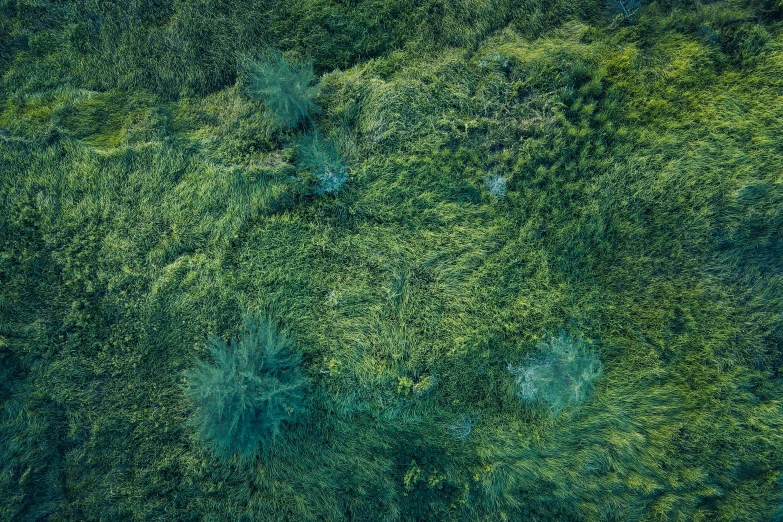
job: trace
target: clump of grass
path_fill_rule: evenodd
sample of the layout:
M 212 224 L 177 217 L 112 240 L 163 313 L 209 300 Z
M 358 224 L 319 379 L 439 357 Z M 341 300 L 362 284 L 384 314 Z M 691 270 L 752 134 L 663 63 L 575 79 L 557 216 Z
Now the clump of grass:
M 643 3 L 643 0 L 610 0 L 608 3 L 609 10 L 614 15 L 621 15 L 629 25 L 633 25 L 636 23 L 635 18 L 636 15 L 641 8 Z
M 571 336 L 565 332 L 556 337 L 551 337 L 537 344 L 538 354 L 517 366 L 509 364 L 508 369 L 514 377 L 517 395 L 529 403 L 541 403 L 547 406 L 553 415 L 557 415 L 565 406 L 581 404 L 593 392 L 593 382 L 602 375 L 602 364 L 597 354 L 587 349 L 584 342 Z
M 447 429 L 454 438 L 460 440 L 465 440 L 470 436 L 473 426 L 473 420 L 469 415 L 462 413 L 455 421 L 455 422 L 446 426 Z
M 488 175 L 484 181 L 486 187 L 493 198 L 498 199 L 504 197 L 507 193 L 507 180 L 502 174 L 495 174 L 493 175 Z
M 288 61 L 282 54 L 275 53 L 270 58 L 257 62 L 251 62 L 249 66 L 249 83 L 247 91 L 250 96 L 264 103 L 266 110 L 266 116 L 269 120 L 273 130 L 296 128 L 313 113 L 318 112 L 318 107 L 314 100 L 320 89 L 320 84 L 313 84 L 314 78 L 313 66 L 310 62 L 302 64 Z
M 295 141 L 294 145 L 297 152 L 297 170 L 310 172 L 314 178 L 313 193 L 319 195 L 339 192 L 348 180 L 347 166 L 334 141 L 328 138 L 324 138 L 318 131 L 299 136 Z
M 783 209 L 783 185 L 757 181 L 748 184 L 739 190 L 734 200 L 728 205 L 726 214 L 729 220 L 726 230 L 720 231 L 719 243 L 724 253 L 724 259 L 728 264 L 736 266 L 739 273 L 743 273 L 745 278 L 751 280 L 756 276 L 778 273 L 783 269 Z
M 284 424 L 295 421 L 302 411 L 304 391 L 307 381 L 299 369 L 301 356 L 295 351 L 292 338 L 277 329 L 268 318 L 261 316 L 248 316 L 245 321 L 245 330 L 241 337 L 232 339 L 228 344 L 216 337 L 210 337 L 209 348 L 212 362 L 197 361 L 195 368 L 185 374 L 184 391 L 194 409 L 192 421 L 198 438 L 212 448 L 217 455 L 225 459 L 237 454 L 244 459 L 252 458 L 275 442 L 280 435 Z

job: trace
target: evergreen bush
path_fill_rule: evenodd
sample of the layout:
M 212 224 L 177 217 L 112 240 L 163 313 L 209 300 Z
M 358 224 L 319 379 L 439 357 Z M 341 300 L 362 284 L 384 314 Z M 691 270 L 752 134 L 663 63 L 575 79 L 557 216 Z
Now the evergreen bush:
M 290 62 L 282 55 L 275 53 L 272 57 L 258 62 L 251 62 L 249 66 L 249 84 L 247 90 L 250 96 L 264 103 L 266 110 L 266 116 L 270 120 L 273 130 L 295 128 L 312 113 L 317 112 L 319 108 L 314 101 L 320 89 L 320 84 L 313 85 L 314 74 L 312 63 L 299 64 Z
M 566 406 L 580 404 L 592 393 L 594 381 L 602 374 L 602 364 L 597 354 L 588 350 L 582 340 L 574 338 L 562 331 L 558 337 L 551 337 L 537 344 L 538 354 L 519 366 L 508 365 L 508 369 L 515 378 L 516 394 L 527 402 L 545 404 L 555 416 Z
M 264 316 L 246 316 L 245 329 L 241 337 L 232 339 L 228 344 L 214 336 L 209 339 L 209 352 L 213 362 L 198 361 L 194 369 L 186 373 L 184 390 L 194 409 L 192 420 L 198 438 L 211 447 L 219 457 L 228 458 L 235 454 L 245 459 L 254 457 L 259 451 L 268 448 L 279 436 L 284 424 L 295 421 L 303 409 L 303 396 L 307 381 L 299 368 L 301 356 L 295 351 L 292 338 L 278 329 Z

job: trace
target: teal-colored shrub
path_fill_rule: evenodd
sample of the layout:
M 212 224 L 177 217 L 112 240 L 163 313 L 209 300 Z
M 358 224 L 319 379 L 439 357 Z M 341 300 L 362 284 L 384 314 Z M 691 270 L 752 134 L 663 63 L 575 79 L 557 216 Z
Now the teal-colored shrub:
M 507 180 L 502 174 L 493 174 L 486 177 L 484 181 L 488 190 L 494 199 L 499 199 L 506 195 L 507 191 Z
M 273 129 L 291 129 L 296 127 L 313 113 L 318 111 L 318 107 L 314 101 L 320 89 L 320 84 L 313 85 L 314 75 L 312 63 L 299 64 L 290 62 L 280 54 L 274 54 L 272 57 L 258 62 L 251 62 L 249 66 L 249 83 L 247 91 L 250 96 L 264 103 L 266 110 L 266 116 L 269 120 Z
M 303 411 L 303 398 L 307 380 L 299 368 L 301 356 L 295 351 L 292 338 L 280 331 L 266 317 L 248 315 L 245 320 L 245 328 L 241 337 L 232 339 L 228 344 L 215 336 L 209 339 L 209 353 L 213 362 L 198 361 L 195 368 L 185 374 L 184 391 L 194 410 L 192 421 L 198 438 L 212 448 L 217 455 L 226 459 L 237 453 L 241 458 L 252 458 L 260 451 L 269 447 L 278 438 L 285 423 L 292 423 Z
M 509 364 L 508 369 L 515 379 L 514 384 L 517 395 L 526 401 L 532 403 L 541 403 L 550 409 L 553 415 L 557 415 L 565 406 L 580 404 L 593 393 L 594 381 L 602 375 L 602 365 L 598 354 L 587 349 L 585 342 L 562 331 L 558 337 L 551 336 L 537 345 L 538 354 L 529 358 L 523 364 L 516 366 Z
M 313 190 L 314 194 L 337 193 L 348 180 L 347 165 L 333 140 L 323 137 L 317 132 L 299 136 L 294 143 L 297 153 L 296 165 L 299 171 L 308 171 L 315 177 L 315 184 Z

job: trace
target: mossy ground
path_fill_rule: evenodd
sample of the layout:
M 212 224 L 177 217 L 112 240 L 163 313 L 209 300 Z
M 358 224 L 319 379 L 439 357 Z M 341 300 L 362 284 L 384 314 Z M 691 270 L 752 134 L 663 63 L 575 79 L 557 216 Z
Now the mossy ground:
M 6 520 L 768 520 L 783 517 L 783 374 L 783 177 L 783 35 L 775 2 L 651 3 L 632 26 L 605 18 L 603 5 L 529 1 L 387 2 L 120 2 L 53 3 L 21 0 L 0 3 L 0 242 L 0 445 L 0 514 Z M 297 338 L 312 385 L 303 422 L 293 427 L 272 453 L 249 464 L 220 460 L 194 440 L 179 380 L 205 352 L 207 336 L 235 337 L 247 310 L 268 312 Z M 262 105 L 245 95 L 243 63 L 270 46 L 299 58 L 312 57 L 323 80 L 317 126 L 346 152 L 350 180 L 337 195 L 301 196 L 290 135 L 269 131 Z M 507 363 L 520 364 L 540 340 L 561 327 L 579 333 L 601 357 L 604 370 L 592 399 L 553 418 L 516 398 Z M 483 180 L 498 173 L 508 181 L 506 196 L 493 197 Z

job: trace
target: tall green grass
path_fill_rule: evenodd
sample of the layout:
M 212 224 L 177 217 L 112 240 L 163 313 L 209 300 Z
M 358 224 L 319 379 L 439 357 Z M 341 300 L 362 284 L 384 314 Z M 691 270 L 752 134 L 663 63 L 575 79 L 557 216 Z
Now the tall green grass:
M 783 56 L 777 7 L 731 0 L 701 5 L 650 2 L 632 25 L 612 23 L 598 4 L 483 2 L 199 2 L 191 4 L 5 2 L 0 9 L 0 398 L 0 514 L 10 520 L 766 520 L 780 513 L 783 422 L 779 347 L 783 334 L 783 285 L 780 274 L 780 93 Z M 180 375 L 206 356 L 208 336 L 239 337 L 243 310 L 266 310 L 302 345 L 302 371 L 311 382 L 304 415 L 267 455 L 248 461 L 218 459 L 208 445 L 196 443 Z M 312 58 L 322 85 L 316 126 L 350 162 L 351 181 L 327 197 L 315 197 L 301 186 L 301 158 L 286 134 L 269 132 L 263 104 L 247 96 L 240 66 L 271 46 L 296 59 Z M 507 367 L 536 354 L 536 345 L 559 328 L 581 333 L 603 362 L 592 399 L 565 409 L 556 417 L 519 399 Z M 502 175 L 507 193 L 499 198 L 484 181 Z

